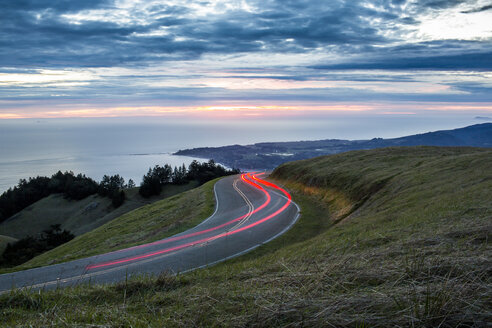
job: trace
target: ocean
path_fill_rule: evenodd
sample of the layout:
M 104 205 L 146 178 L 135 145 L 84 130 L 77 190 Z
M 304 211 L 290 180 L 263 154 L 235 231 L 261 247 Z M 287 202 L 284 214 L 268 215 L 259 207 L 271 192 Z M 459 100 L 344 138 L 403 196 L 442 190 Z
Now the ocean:
M 188 119 L 184 117 L 164 118 L 100 118 L 0 120 L 0 193 L 16 185 L 21 178 L 40 176 L 50 176 L 59 170 L 85 174 L 99 182 L 103 175 L 121 174 L 127 182 L 131 177 L 138 185 L 150 166 L 167 164 L 177 166 L 183 164 L 188 165 L 194 158 L 171 155 L 177 150 L 188 148 L 237 144 L 250 144 L 256 142 L 314 140 L 333 138 L 342 139 L 366 139 L 376 137 L 395 137 L 436 130 L 456 128 L 478 123 L 473 117 L 441 115 L 431 116 L 400 115 L 392 116 L 384 115 L 374 116 L 333 116 L 303 117 L 220 119 Z

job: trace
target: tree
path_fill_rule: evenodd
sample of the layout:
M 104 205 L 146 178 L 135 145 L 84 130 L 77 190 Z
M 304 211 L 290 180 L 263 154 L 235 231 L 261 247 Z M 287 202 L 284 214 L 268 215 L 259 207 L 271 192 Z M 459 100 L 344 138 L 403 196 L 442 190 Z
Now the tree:
M 204 163 L 200 163 L 195 160 L 189 165 L 188 169 L 187 178 L 190 180 L 197 180 L 201 184 L 202 184 L 215 178 L 227 175 L 240 173 L 238 170 L 226 170 L 223 166 L 216 164 L 214 160 L 210 160 Z
M 139 190 L 140 195 L 146 198 L 150 197 L 153 195 L 159 195 L 162 189 L 162 186 L 158 177 L 155 173 L 156 171 L 149 168 L 149 169 L 147 174 L 143 176 L 143 179 L 141 184 Z
M 177 185 L 186 183 L 188 181 L 187 178 L 187 172 L 186 168 L 183 163 L 183 165 L 180 167 L 175 167 L 173 171 L 172 178 L 172 184 L 177 184 Z
M 126 198 L 126 195 L 124 191 L 122 190 L 117 190 L 119 191 L 115 191 L 111 197 L 112 203 L 112 205 L 116 208 L 117 208 L 123 204 Z
M 30 205 L 45 197 L 55 193 L 63 193 L 66 198 L 71 199 L 82 199 L 97 192 L 98 188 L 98 184 L 93 180 L 81 174 L 75 176 L 73 172 L 64 172 L 59 171 L 51 177 L 31 177 L 27 180 L 22 178 L 16 187 L 9 189 L 0 196 L 0 222 L 1 222 Z
M 98 192 L 101 196 L 110 196 L 115 192 L 121 190 L 119 189 L 124 189 L 125 185 L 125 182 L 123 177 L 122 177 L 118 174 L 112 176 L 104 175 L 102 180 L 99 185 Z
M 120 206 L 124 203 L 126 197 L 123 189 L 126 187 L 124 178 L 117 174 L 112 176 L 104 175 L 102 180 L 99 185 L 98 191 L 99 195 L 105 197 L 109 197 L 112 201 L 112 205 L 116 208 Z
M 159 195 L 161 191 L 163 186 L 172 182 L 173 171 L 171 166 L 166 163 L 163 167 L 156 165 L 153 169 L 149 168 L 148 174 L 144 175 L 143 180 L 140 186 L 139 193 L 144 197 L 149 197 L 153 195 Z
M 4 265 L 12 266 L 21 264 L 38 255 L 69 241 L 75 237 L 69 230 L 62 230 L 60 224 L 54 224 L 56 225 L 51 225 L 49 229 L 43 231 L 41 235 L 37 237 L 29 236 L 23 238 L 13 243 L 8 244 L 3 254 L 1 263 Z
M 156 177 L 161 185 L 164 185 L 171 182 L 172 171 L 172 167 L 170 165 L 166 164 L 162 167 L 158 165 L 155 166 L 153 170 L 152 175 Z
M 62 230 L 60 224 L 51 225 L 49 229 L 43 231 L 43 236 L 40 240 L 45 242 L 48 248 L 54 248 L 60 245 L 69 241 L 75 237 L 70 231 L 66 230 Z

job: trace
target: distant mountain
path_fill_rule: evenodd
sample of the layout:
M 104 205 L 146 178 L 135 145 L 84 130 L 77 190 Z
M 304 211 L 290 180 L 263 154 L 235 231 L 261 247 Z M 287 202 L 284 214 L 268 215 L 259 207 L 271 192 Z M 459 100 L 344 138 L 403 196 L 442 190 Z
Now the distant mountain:
M 334 139 L 311 141 L 257 143 L 252 145 L 233 145 L 221 147 L 208 147 L 180 150 L 174 154 L 202 158 L 212 159 L 227 166 L 244 169 L 272 169 L 285 162 L 295 160 L 305 159 L 323 155 L 339 153 L 352 150 L 371 149 L 395 146 L 416 146 L 420 145 L 435 146 L 466 146 L 492 148 L 492 123 L 485 123 L 452 130 L 444 130 L 390 139 L 376 138 L 369 140 L 344 140 Z

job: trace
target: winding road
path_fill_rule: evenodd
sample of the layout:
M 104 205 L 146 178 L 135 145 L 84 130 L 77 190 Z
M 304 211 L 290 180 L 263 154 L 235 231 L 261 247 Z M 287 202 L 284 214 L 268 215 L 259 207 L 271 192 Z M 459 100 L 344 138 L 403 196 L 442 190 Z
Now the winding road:
M 154 242 L 91 257 L 39 268 L 0 275 L 0 294 L 16 288 L 44 289 L 70 286 L 82 283 L 112 283 L 124 280 L 133 275 L 152 274 L 159 274 L 165 271 L 173 273 L 181 273 L 214 264 L 245 253 L 271 240 L 285 232 L 295 223 L 299 216 L 299 208 L 291 199 L 290 194 L 279 186 L 261 179 L 262 174 L 248 173 L 220 179 L 215 186 L 216 208 L 214 214 L 197 226 L 180 234 Z

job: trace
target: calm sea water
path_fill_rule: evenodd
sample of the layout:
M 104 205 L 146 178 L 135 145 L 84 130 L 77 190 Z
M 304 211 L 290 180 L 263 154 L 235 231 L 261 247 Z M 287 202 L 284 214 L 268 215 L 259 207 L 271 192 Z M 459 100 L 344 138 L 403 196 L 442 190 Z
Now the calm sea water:
M 396 117 L 380 116 L 363 117 L 357 116 L 304 117 L 256 119 L 224 119 L 220 120 L 175 118 L 171 119 L 161 118 L 48 119 L 0 120 L 0 193 L 17 184 L 18 179 L 41 175 L 49 176 L 59 170 L 70 170 L 76 173 L 83 173 L 99 181 L 104 174 L 120 174 L 127 180 L 131 178 L 138 184 L 150 166 L 167 163 L 173 166 L 190 163 L 194 158 L 170 155 L 180 149 L 207 146 L 217 146 L 233 144 L 247 144 L 266 141 L 281 141 L 312 140 L 332 138 L 349 139 L 362 139 L 376 137 L 394 137 L 435 130 L 455 128 L 478 123 L 473 117 L 453 116 L 400 116 Z

